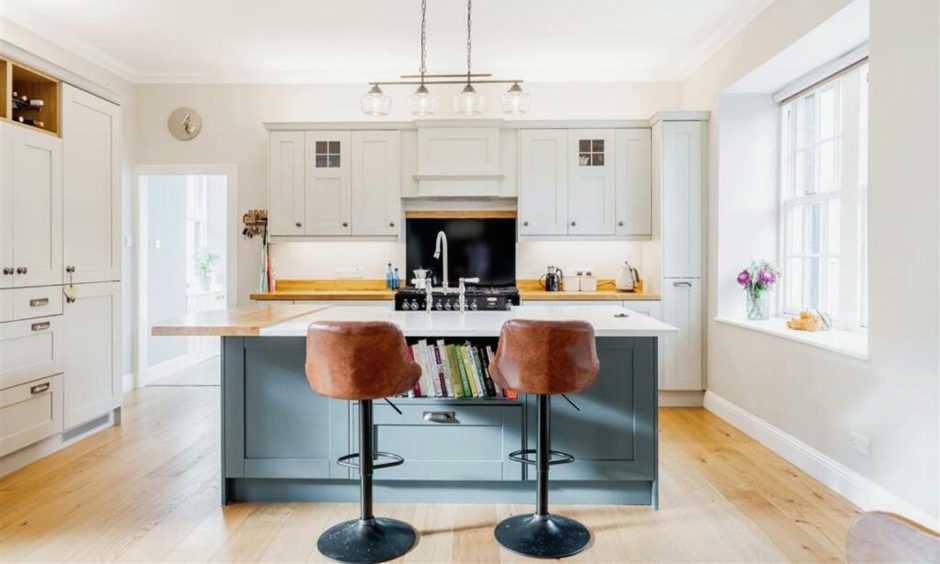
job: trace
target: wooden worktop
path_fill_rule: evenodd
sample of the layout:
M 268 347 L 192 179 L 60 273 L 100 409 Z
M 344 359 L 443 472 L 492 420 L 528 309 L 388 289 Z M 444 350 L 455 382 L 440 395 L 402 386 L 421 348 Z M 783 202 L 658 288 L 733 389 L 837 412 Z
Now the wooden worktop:
M 257 301 L 301 301 L 334 300 L 393 301 L 395 292 L 385 289 L 385 281 L 378 279 L 362 280 L 278 280 L 275 292 L 251 293 L 250 298 Z
M 258 301 L 343 301 L 393 301 L 395 292 L 384 289 L 384 280 L 278 280 L 277 291 L 251 294 L 251 299 Z M 613 279 L 598 279 L 598 291 L 588 292 L 546 292 L 540 285 L 538 280 L 530 279 L 519 279 L 520 300 L 538 301 L 657 301 L 661 299 L 660 294 L 644 293 L 641 288 L 639 292 L 625 292 L 616 290 L 613 284 Z
M 548 292 L 543 289 L 538 280 L 521 279 L 516 282 L 520 292 L 520 299 L 524 301 L 657 301 L 661 299 L 660 294 L 645 293 L 641 285 L 637 292 L 618 291 L 614 285 L 614 280 L 601 278 L 598 282 L 596 291 L 574 292 Z
M 157 336 L 259 336 L 262 329 L 320 310 L 329 306 L 294 305 L 286 304 L 259 304 L 190 314 L 185 316 L 159 322 L 152 327 L 151 334 Z

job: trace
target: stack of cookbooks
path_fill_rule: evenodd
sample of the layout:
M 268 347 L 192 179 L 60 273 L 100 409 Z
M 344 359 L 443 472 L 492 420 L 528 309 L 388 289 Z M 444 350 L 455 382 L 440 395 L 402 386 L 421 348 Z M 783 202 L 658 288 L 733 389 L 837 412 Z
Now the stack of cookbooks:
M 408 347 L 409 351 L 423 371 L 415 388 L 408 393 L 408 397 L 461 398 L 500 398 L 517 399 L 517 394 L 514 390 L 502 389 L 494 382 L 489 373 L 489 366 L 494 356 L 494 352 L 490 346 L 475 346 L 468 341 L 464 344 L 446 344 L 444 340 L 430 341 L 423 339 Z

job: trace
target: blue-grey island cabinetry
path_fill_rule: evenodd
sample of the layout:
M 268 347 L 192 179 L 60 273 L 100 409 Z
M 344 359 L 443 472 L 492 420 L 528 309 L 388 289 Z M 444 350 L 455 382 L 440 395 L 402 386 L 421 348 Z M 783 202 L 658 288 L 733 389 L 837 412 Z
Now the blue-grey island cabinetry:
M 309 388 L 304 372 L 305 340 L 302 336 L 261 336 L 257 337 L 223 337 L 223 501 L 265 501 L 286 500 L 355 501 L 358 495 L 358 475 L 336 463 L 336 458 L 356 450 L 358 404 L 319 396 Z M 533 397 L 520 396 L 519 400 L 392 398 L 403 414 L 381 401 L 374 402 L 375 449 L 403 455 L 406 464 L 375 472 L 377 498 L 390 502 L 480 502 L 531 503 L 534 490 L 534 470 L 508 459 L 509 451 L 535 446 L 535 405 Z M 601 371 L 594 387 L 571 397 L 580 412 L 561 397 L 552 398 L 552 448 L 574 454 L 574 464 L 552 466 L 552 499 L 559 503 L 655 504 L 657 483 L 656 442 L 657 336 L 597 337 Z M 499 323 L 493 336 L 484 337 L 487 344 L 496 345 Z M 424 335 L 405 332 L 410 343 Z M 447 336 L 455 342 L 464 342 L 463 337 Z

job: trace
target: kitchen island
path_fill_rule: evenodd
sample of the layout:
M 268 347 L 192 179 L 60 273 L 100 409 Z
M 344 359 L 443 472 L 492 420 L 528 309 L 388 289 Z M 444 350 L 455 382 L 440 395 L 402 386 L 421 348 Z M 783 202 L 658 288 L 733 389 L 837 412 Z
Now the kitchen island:
M 215 334 L 222 337 L 222 500 L 228 501 L 355 501 L 359 486 L 355 471 L 337 464 L 336 459 L 356 450 L 358 403 L 320 397 L 309 388 L 304 372 L 306 328 L 316 320 L 389 321 L 399 326 L 410 344 L 422 338 L 496 347 L 501 326 L 507 319 L 579 319 L 594 325 L 601 368 L 596 384 L 586 392 L 570 395 L 577 408 L 558 396 L 552 400 L 552 448 L 573 454 L 577 462 L 552 468 L 551 495 L 557 503 L 657 504 L 657 339 L 677 330 L 648 317 L 614 306 L 571 307 L 523 306 L 499 312 L 401 312 L 378 306 L 322 306 L 277 315 L 267 305 L 270 324 L 260 323 L 247 333 L 242 325 L 230 332 L 218 322 L 218 314 L 205 329 L 197 317 L 159 324 L 153 334 Z M 376 472 L 376 497 L 388 502 L 531 503 L 535 470 L 507 459 L 509 453 L 535 444 L 535 398 L 522 395 L 517 399 L 391 398 L 402 414 L 383 402 L 374 403 L 375 449 L 403 455 L 406 464 Z

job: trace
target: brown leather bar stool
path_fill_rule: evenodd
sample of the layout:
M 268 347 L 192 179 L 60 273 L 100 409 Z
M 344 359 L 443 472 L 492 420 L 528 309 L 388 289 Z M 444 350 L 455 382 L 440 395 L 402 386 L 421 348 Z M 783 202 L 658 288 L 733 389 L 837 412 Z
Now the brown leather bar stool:
M 415 530 L 406 522 L 373 516 L 372 489 L 373 470 L 402 464 L 404 460 L 399 455 L 373 451 L 373 400 L 398 395 L 414 388 L 422 370 L 408 354 L 404 336 L 396 325 L 385 322 L 353 322 L 324 321 L 312 323 L 307 332 L 306 374 L 310 385 L 320 395 L 338 399 L 359 401 L 360 434 L 359 439 L 359 452 L 341 457 L 338 464 L 360 469 L 360 518 L 337 524 L 326 531 L 318 538 L 318 549 L 326 557 L 343 562 L 374 563 L 394 559 L 408 552 L 415 544 L 417 537 Z M 375 459 L 390 458 L 389 462 L 376 463 Z
M 513 452 L 509 456 L 513 460 L 537 466 L 537 501 L 535 514 L 514 515 L 498 524 L 495 530 L 496 541 L 512 552 L 537 558 L 561 558 L 579 553 L 590 544 L 590 532 L 581 523 L 566 517 L 550 514 L 548 510 L 548 482 L 550 465 L 574 462 L 574 456 L 550 449 L 550 395 L 582 391 L 594 384 L 599 368 L 593 328 L 589 323 L 578 321 L 553 321 L 516 319 L 508 321 L 503 325 L 496 355 L 490 367 L 491 376 L 502 387 L 537 396 L 538 437 L 536 449 L 527 449 Z M 526 457 L 534 453 L 535 460 Z

